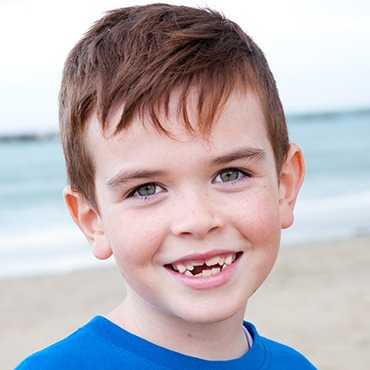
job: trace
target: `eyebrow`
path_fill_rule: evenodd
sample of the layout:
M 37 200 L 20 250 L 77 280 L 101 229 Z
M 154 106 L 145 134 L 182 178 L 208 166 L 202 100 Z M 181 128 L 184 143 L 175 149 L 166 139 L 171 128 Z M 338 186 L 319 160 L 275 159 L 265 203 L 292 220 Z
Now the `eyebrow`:
M 107 187 L 111 190 L 113 191 L 120 187 L 120 185 L 121 185 L 130 181 L 130 180 L 145 179 L 149 179 L 154 177 L 163 176 L 164 176 L 166 172 L 165 171 L 155 170 L 130 170 L 126 171 L 122 171 L 120 172 L 106 183 Z
M 266 152 L 261 149 L 248 147 L 246 148 L 242 148 L 231 152 L 215 158 L 210 161 L 210 166 L 224 165 L 237 160 L 249 160 L 254 161 L 258 163 L 262 162 L 266 156 Z
M 214 158 L 209 161 L 209 166 L 213 167 L 215 166 L 226 165 L 234 161 L 239 160 L 249 160 L 254 161 L 258 163 L 262 162 L 266 158 L 266 153 L 261 149 L 248 147 L 246 148 L 241 148 Z M 118 189 L 121 185 L 126 183 L 132 180 L 144 179 L 146 180 L 166 175 L 166 171 L 158 170 L 146 170 L 134 169 L 132 170 L 125 170 L 120 172 L 111 179 L 106 183 L 107 187 L 112 191 Z

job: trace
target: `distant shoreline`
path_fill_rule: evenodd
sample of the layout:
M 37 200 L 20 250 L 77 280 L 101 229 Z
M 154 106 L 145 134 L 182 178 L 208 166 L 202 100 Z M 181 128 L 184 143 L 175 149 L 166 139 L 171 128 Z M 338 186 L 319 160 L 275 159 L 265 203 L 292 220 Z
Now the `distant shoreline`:
M 351 116 L 349 115 L 358 116 L 365 116 L 370 115 L 370 108 L 363 108 L 343 110 L 319 111 L 314 112 L 298 113 L 286 113 L 288 123 L 291 120 L 301 122 L 299 121 L 304 121 L 308 122 L 323 118 L 327 120 L 335 119 L 339 116 Z M 0 143 L 9 142 L 18 142 L 41 141 L 47 141 L 54 140 L 59 138 L 59 133 L 56 131 L 40 131 L 38 132 L 0 133 Z
M 17 142 L 43 141 L 46 141 L 55 140 L 59 138 L 59 133 L 55 132 L 38 132 L 34 133 L 24 133 L 4 134 L 0 134 L 0 143 Z
M 318 111 L 314 112 L 300 113 L 286 113 L 287 120 L 291 119 L 296 120 L 300 120 L 311 121 L 323 118 L 327 120 L 331 119 L 335 119 L 339 116 L 366 116 L 370 115 L 370 108 L 358 108 L 360 109 L 337 110 L 327 111 L 318 112 Z

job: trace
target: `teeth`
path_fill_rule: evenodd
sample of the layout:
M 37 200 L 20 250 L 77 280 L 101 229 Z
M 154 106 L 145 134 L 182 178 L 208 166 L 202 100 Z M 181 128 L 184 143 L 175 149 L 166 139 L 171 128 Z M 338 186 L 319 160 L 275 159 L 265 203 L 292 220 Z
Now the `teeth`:
M 178 272 L 187 276 L 196 277 L 206 277 L 214 275 L 219 273 L 222 271 L 234 262 L 236 258 L 236 254 L 225 256 L 216 256 L 209 259 L 205 261 L 193 261 L 189 263 L 185 264 L 180 263 L 172 265 L 173 269 Z M 211 269 L 205 269 L 201 272 L 195 275 L 192 272 L 196 266 L 201 266 L 205 264 L 208 267 L 214 266 L 218 265 L 220 267 L 214 267 Z
M 224 263 L 227 265 L 231 265 L 231 264 L 233 261 L 233 256 L 229 255 L 225 260 Z M 234 259 L 235 261 L 235 256 Z
M 181 264 L 177 264 L 176 266 L 178 271 L 181 273 L 184 273 L 187 269 L 187 267 L 186 266 Z
M 219 268 L 215 268 L 208 270 L 207 269 L 202 271 L 202 272 L 196 275 L 192 275 L 190 276 L 198 277 L 208 277 L 214 275 L 215 275 L 221 272 L 221 268 L 217 267 Z M 191 275 L 187 275 L 189 276 Z
M 206 261 L 205 260 L 205 264 L 209 267 L 210 266 L 217 265 L 217 264 L 221 265 L 225 262 L 222 261 L 225 259 L 219 256 L 216 256 L 212 258 Z
M 203 277 L 207 277 L 212 275 L 212 270 L 206 270 L 208 269 L 202 271 L 202 273 Z

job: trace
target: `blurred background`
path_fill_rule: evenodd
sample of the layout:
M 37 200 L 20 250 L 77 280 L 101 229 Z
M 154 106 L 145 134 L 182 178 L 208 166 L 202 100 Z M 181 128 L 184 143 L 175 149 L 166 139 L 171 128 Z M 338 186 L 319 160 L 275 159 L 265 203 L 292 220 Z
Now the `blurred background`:
M 211 0 L 207 1 L 170 1 L 177 4 L 207 6 L 220 10 L 228 17 L 240 24 L 264 51 L 277 81 L 287 116 L 291 139 L 303 148 L 307 164 L 307 176 L 296 208 L 296 221 L 293 227 L 283 233 L 283 244 L 294 244 L 317 240 L 334 240 L 370 234 L 370 3 L 366 0 L 325 0 L 281 1 L 267 0 L 255 1 Z M 88 266 L 97 266 L 88 245 L 70 219 L 62 199 L 62 190 L 66 184 L 62 154 L 57 135 L 58 125 L 57 98 L 63 64 L 68 52 L 93 22 L 109 9 L 135 4 L 144 4 L 148 1 L 102 0 L 52 2 L 44 0 L 0 0 L 0 27 L 1 47 L 0 70 L 0 277 L 9 277 L 61 272 Z M 99 260 L 98 265 L 106 265 Z

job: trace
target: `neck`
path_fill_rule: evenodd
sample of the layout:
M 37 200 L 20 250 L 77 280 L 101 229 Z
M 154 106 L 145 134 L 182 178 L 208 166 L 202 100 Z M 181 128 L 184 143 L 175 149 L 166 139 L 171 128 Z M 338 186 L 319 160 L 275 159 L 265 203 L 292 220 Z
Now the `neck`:
M 109 319 L 126 330 L 155 344 L 173 351 L 194 357 L 210 360 L 226 360 L 239 358 L 249 350 L 248 343 L 242 325 L 244 312 L 241 312 L 234 316 L 215 323 L 190 323 L 179 318 L 164 314 L 155 310 L 146 311 L 133 306 L 131 301 L 127 299 L 108 316 Z

